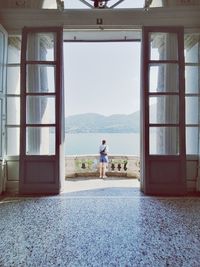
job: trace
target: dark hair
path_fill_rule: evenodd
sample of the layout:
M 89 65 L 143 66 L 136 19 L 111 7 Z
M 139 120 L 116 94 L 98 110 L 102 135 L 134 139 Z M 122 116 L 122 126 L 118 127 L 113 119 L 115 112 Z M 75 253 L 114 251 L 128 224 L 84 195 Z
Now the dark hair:
M 102 141 L 103 146 L 106 142 L 106 140 L 102 140 Z

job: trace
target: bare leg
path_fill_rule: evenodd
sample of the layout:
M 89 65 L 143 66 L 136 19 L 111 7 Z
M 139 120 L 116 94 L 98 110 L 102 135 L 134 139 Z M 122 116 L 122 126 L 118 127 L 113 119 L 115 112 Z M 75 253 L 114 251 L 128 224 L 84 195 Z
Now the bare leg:
M 107 163 L 103 163 L 102 166 L 102 170 L 103 176 L 105 179 L 106 175 L 106 171 Z
M 100 179 L 103 175 L 103 163 L 100 163 L 99 169 L 100 173 Z

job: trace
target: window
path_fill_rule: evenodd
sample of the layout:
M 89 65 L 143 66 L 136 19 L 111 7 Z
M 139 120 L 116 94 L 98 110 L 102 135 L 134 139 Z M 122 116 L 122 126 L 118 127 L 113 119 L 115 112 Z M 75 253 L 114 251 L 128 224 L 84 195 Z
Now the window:
M 7 66 L 6 97 L 6 111 L 7 115 L 6 124 L 7 135 L 6 150 L 6 155 L 11 156 L 19 155 L 19 147 L 20 125 L 20 66 L 21 44 L 21 36 L 10 36 L 8 39 L 8 53 Z
M 184 35 L 185 69 L 185 95 L 186 117 L 186 153 L 188 154 L 197 155 L 199 150 L 199 146 L 198 142 L 199 138 L 199 111 L 200 89 L 200 49 L 200 33 L 188 33 Z
M 40 32 L 30 32 L 27 37 L 26 65 L 26 90 L 25 94 L 26 118 L 26 155 L 55 155 L 56 127 L 56 77 L 56 55 L 55 51 L 56 45 L 56 33 Z
M 178 48 L 178 40 L 177 33 L 159 32 L 149 32 L 149 58 L 150 56 L 149 65 L 149 97 L 148 101 L 149 105 L 149 122 L 150 126 L 149 137 L 149 151 L 150 155 L 180 155 L 180 138 L 179 123 L 180 119 L 179 108 L 179 85 L 178 81 L 179 73 Z

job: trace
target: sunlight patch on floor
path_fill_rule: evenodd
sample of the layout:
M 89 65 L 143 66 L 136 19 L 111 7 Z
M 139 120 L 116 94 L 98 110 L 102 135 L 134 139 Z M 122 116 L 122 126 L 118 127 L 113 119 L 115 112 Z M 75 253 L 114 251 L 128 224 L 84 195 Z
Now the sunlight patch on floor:
M 76 192 L 79 191 L 90 190 L 106 188 L 114 188 L 112 187 L 119 188 L 138 188 L 139 190 L 140 185 L 140 181 L 139 183 L 138 179 L 127 179 L 121 178 L 109 177 L 105 179 L 95 178 L 73 178 L 65 180 L 64 193 Z

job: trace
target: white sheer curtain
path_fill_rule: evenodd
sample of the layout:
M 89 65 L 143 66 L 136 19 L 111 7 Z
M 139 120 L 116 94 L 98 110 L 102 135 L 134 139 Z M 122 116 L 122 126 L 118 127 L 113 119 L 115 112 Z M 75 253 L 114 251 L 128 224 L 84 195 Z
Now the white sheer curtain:
M 39 154 L 43 153 L 48 154 L 48 148 L 49 150 L 48 141 L 48 128 L 34 127 L 29 127 L 27 131 L 27 154 Z M 39 64 L 29 64 L 27 68 L 27 91 L 33 93 L 42 93 L 47 91 L 48 86 L 48 82 L 46 69 Z M 26 113 L 27 111 L 27 124 L 42 124 L 45 119 L 46 113 L 45 113 L 47 106 L 47 98 L 44 96 L 39 96 L 36 95 L 32 96 L 27 96 Z M 38 33 L 32 33 L 28 35 L 28 48 L 27 55 L 29 60 L 33 60 L 46 61 L 47 49 L 45 41 Z
M 179 136 L 177 127 L 165 127 L 164 124 L 174 124 L 179 123 L 179 105 L 178 96 L 169 94 L 171 93 L 178 92 L 178 69 L 177 64 L 165 63 L 159 63 L 157 78 L 157 84 L 156 93 L 169 93 L 168 95 L 161 95 L 157 97 L 156 106 L 156 123 L 164 125 L 162 127 L 156 127 L 156 154 L 169 155 L 175 155 L 179 153 Z M 158 60 L 176 60 L 178 56 L 177 51 L 178 51 L 177 42 L 177 35 L 172 33 L 156 33 L 153 41 L 154 43 L 154 47 L 157 48 L 158 54 Z

